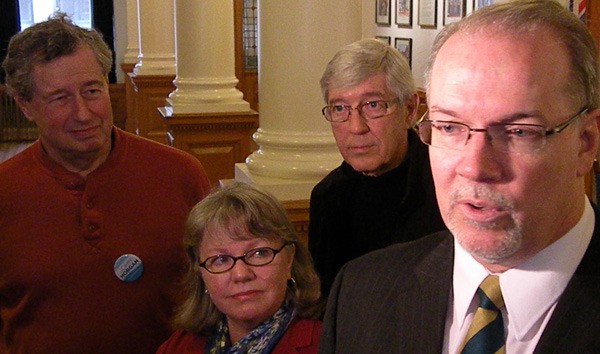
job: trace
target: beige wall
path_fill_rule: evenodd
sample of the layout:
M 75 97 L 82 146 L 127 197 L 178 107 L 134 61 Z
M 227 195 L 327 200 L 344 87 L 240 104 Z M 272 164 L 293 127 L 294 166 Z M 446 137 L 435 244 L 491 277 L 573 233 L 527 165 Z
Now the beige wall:
M 391 44 L 393 47 L 395 38 L 412 38 L 412 67 L 413 73 L 417 87 L 424 87 L 424 73 L 431 46 L 435 37 L 443 26 L 443 22 L 444 0 L 436 0 L 437 4 L 437 24 L 436 28 L 421 28 L 418 24 L 418 12 L 419 0 L 412 0 L 413 7 L 412 24 L 411 28 L 400 28 L 395 23 L 395 0 L 391 0 L 391 22 L 390 26 L 379 26 L 375 24 L 375 0 L 362 0 L 362 34 L 363 38 L 378 36 L 389 36 L 391 40 Z M 464 0 L 466 3 L 465 9 L 467 14 L 471 13 L 473 9 L 473 5 L 476 0 Z M 567 7 L 569 0 L 555 0 Z M 510 0 L 495 0 L 495 2 L 504 2 Z M 579 1 L 575 0 L 575 4 Z

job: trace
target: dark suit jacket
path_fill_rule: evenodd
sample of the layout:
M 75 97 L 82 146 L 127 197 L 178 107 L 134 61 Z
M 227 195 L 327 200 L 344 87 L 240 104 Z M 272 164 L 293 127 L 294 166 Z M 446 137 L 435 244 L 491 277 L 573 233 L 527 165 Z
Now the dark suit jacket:
M 452 235 L 447 231 L 443 231 L 410 243 L 394 245 L 384 249 L 372 252 L 345 265 L 337 276 L 329 297 L 320 342 L 319 353 L 441 353 L 443 344 L 447 309 L 452 283 L 454 250 Z M 600 216 L 596 213 L 596 224 L 591 243 L 573 277 L 562 295 L 534 353 L 600 353 Z

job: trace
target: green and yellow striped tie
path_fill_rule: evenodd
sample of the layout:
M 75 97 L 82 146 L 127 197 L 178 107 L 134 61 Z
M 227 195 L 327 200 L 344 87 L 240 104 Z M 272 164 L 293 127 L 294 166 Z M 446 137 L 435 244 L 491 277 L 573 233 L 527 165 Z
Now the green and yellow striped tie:
M 498 276 L 489 275 L 481 284 L 477 291 L 479 299 L 479 306 L 475 313 L 473 320 L 465 338 L 462 348 L 461 354 L 505 353 L 505 342 L 503 318 L 500 309 L 505 306 L 500 287 Z

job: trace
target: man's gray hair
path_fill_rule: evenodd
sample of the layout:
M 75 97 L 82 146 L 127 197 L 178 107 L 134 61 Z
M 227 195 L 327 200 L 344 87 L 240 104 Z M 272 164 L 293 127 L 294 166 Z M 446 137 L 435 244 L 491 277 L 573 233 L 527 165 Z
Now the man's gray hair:
M 322 94 L 326 104 L 328 101 L 329 91 L 334 88 L 350 88 L 377 74 L 381 73 L 385 75 L 387 85 L 386 89 L 397 98 L 404 100 L 416 93 L 416 89 L 409 64 L 405 57 L 396 49 L 376 39 L 363 39 L 345 46 L 337 52 L 327 65 L 320 81 Z

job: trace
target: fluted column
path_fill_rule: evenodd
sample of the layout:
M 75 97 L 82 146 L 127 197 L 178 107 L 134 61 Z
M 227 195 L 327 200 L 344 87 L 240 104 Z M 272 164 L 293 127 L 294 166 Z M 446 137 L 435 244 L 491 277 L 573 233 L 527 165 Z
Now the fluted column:
M 138 122 L 135 116 L 136 112 L 135 107 L 135 88 L 132 81 L 129 76 L 133 72 L 134 68 L 137 63 L 140 50 L 139 47 L 138 7 L 137 0 L 126 0 L 125 7 L 125 16 L 127 33 L 126 37 L 127 43 L 126 49 L 121 66 L 124 76 L 126 113 L 124 126 L 125 130 L 134 133 L 138 133 Z
M 339 165 L 342 160 L 335 144 L 330 125 L 321 115 L 320 108 L 324 105 L 320 91 L 319 80 L 328 61 L 343 46 L 361 38 L 361 0 L 309 0 L 297 1 L 263 0 L 259 3 L 260 66 L 259 75 L 260 126 L 253 138 L 260 148 L 248 157 L 245 165 L 236 164 L 236 178 L 255 182 L 266 186 L 281 199 L 308 199 L 313 186 L 331 170 Z
M 138 61 L 134 69 L 134 75 L 175 75 L 174 32 L 174 5 L 173 0 L 137 0 L 138 15 L 139 37 L 138 41 L 140 49 L 138 57 Z
M 123 63 L 128 64 L 137 63 L 139 52 L 139 42 L 138 19 L 137 0 L 126 0 L 126 6 L 127 42 L 126 51 L 124 55 Z
M 233 8 L 233 0 L 175 0 L 176 26 L 176 43 L 177 75 L 174 83 L 177 88 L 169 96 L 166 109 L 173 114 L 229 112 L 250 112 L 249 103 L 243 100 L 243 93 L 236 88 L 238 81 L 235 75 L 235 62 Z

